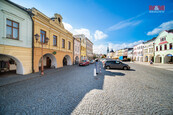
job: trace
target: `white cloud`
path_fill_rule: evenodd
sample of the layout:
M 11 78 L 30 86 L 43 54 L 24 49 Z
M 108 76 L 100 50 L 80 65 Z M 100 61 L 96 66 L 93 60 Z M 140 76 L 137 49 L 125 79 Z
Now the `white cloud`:
M 78 34 L 83 34 L 89 39 L 92 41 L 93 41 L 93 38 L 91 34 L 89 29 L 83 28 L 78 29 L 74 29 L 70 24 L 63 22 L 65 29 L 66 29 L 75 35 Z
M 153 30 L 148 32 L 147 35 L 154 35 L 158 34 L 162 31 L 164 30 L 168 30 L 173 28 L 173 20 L 166 22 L 163 23 L 159 26 L 153 29 Z
M 108 28 L 108 31 L 114 31 L 124 28 L 131 26 L 135 26 L 141 23 L 143 21 L 141 20 L 136 20 L 137 18 L 142 16 L 147 13 L 145 12 L 143 13 L 138 15 L 134 17 L 130 18 L 126 20 L 121 21 L 118 23 Z
M 94 35 L 95 39 L 96 40 L 100 40 L 108 37 L 108 35 L 99 30 L 96 30 Z
M 109 43 L 108 45 L 102 44 L 98 45 L 94 45 L 93 50 L 94 53 L 99 54 L 106 54 L 107 52 L 107 48 L 109 45 L 109 50 L 113 49 L 114 51 L 117 50 L 125 48 L 129 48 L 133 47 L 133 46 L 141 43 L 145 41 L 142 40 L 141 40 L 134 42 L 130 43 L 126 43 L 118 44 Z

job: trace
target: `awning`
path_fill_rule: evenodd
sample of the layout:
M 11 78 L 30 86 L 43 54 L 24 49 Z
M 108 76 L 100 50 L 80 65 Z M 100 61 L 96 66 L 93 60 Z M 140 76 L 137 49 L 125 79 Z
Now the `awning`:
M 170 54 L 166 55 L 171 57 L 173 55 Z
M 166 41 L 162 41 L 164 42 L 160 42 L 159 45 L 169 43 Z

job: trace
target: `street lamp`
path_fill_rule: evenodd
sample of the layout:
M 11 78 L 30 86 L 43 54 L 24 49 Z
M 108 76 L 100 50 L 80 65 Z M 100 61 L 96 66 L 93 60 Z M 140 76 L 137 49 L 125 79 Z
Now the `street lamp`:
M 45 41 L 43 41 L 43 39 L 38 43 L 41 43 L 42 47 L 42 58 L 41 61 L 42 59 L 41 64 L 41 75 L 44 75 L 44 71 L 43 62 L 43 44 L 47 44 L 49 40 L 48 36 L 47 38 L 46 36 Z M 40 36 L 37 34 L 33 35 L 35 36 L 36 42 L 38 42 Z

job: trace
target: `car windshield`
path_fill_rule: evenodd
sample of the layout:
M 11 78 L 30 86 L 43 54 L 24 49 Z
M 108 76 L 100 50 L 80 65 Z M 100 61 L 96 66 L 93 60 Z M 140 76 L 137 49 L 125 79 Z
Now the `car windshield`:
M 82 60 L 82 62 L 86 62 L 86 60 Z

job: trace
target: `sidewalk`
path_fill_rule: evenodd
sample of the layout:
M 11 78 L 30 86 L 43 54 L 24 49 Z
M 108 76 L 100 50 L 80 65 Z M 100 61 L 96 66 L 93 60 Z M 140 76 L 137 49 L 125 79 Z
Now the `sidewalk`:
M 132 63 L 134 63 L 144 65 L 153 67 L 160 68 L 168 70 L 173 71 L 173 64 L 166 64 L 158 63 L 154 63 L 151 65 L 150 66 L 149 62 L 140 62 L 136 61 Z
M 9 73 L 2 75 L 0 75 L 0 87 L 4 87 L 3 86 L 19 82 L 27 80 L 38 77 L 41 77 L 40 72 L 35 72 L 37 73 L 33 73 L 25 75 L 19 75 L 14 73 L 10 73 L 8 74 Z M 48 69 L 44 70 L 44 74 L 45 72 L 44 76 L 47 76 L 45 75 L 56 73 L 58 71 L 64 70 L 67 69 L 71 69 L 71 66 L 67 66 L 63 67 L 54 69 Z

